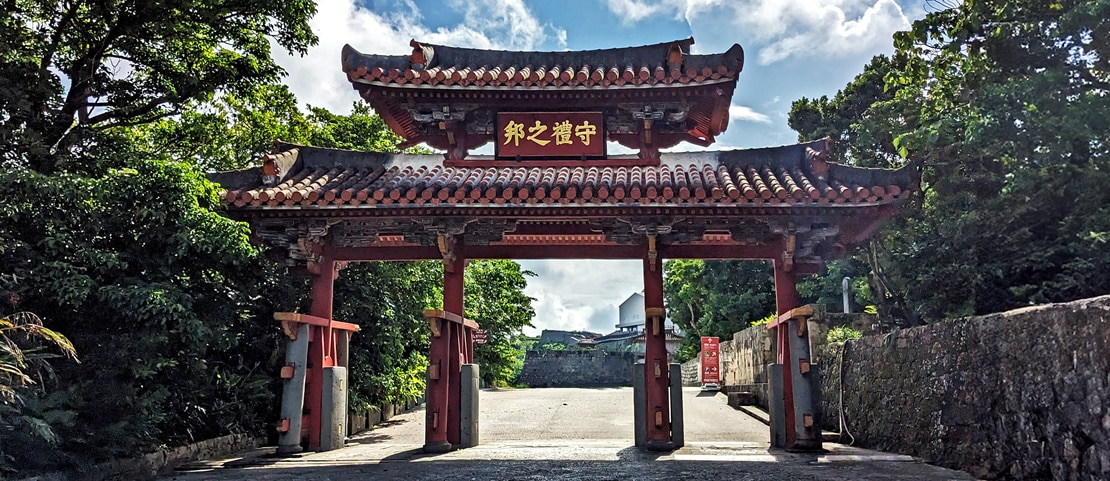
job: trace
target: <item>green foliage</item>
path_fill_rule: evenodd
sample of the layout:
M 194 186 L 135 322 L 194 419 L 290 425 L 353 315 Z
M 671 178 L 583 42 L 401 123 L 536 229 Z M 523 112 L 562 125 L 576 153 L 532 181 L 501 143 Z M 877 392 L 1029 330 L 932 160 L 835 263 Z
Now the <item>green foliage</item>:
M 1110 292 L 1110 251 L 1099 241 L 1110 228 L 1110 193 L 1103 187 L 1110 179 L 1110 95 L 1110 45 L 1105 41 L 1110 25 L 1110 3 L 1095 0 L 1050 4 L 1028 0 L 965 1 L 956 8 L 932 13 L 895 37 L 895 57 L 873 63 L 825 109 L 808 102 L 796 104 L 792 124 L 804 138 L 821 132 L 816 125 L 848 125 L 849 145 L 838 160 L 885 159 L 908 157 L 921 167 L 924 194 L 888 226 L 878 239 L 855 253 L 869 264 L 873 298 L 882 316 L 914 323 L 964 315 L 994 312 L 1037 303 L 1065 301 Z M 871 83 L 880 76 L 886 80 L 884 94 L 862 93 L 853 87 L 859 82 Z M 853 104 L 868 105 L 866 109 L 841 108 Z M 891 142 L 863 142 L 888 137 Z
M 9 0 L 0 27 L 0 51 L 4 57 L 0 95 L 0 130 L 7 164 L 25 166 L 47 173 L 81 163 L 80 140 L 93 130 L 149 123 L 176 113 L 191 100 L 206 98 L 221 90 L 242 93 L 273 80 L 281 71 L 270 55 L 270 39 L 292 53 L 305 53 L 317 40 L 307 24 L 316 9 L 312 1 L 258 2 L 239 0 L 216 2 L 191 1 L 49 2 L 38 0 Z
M 531 304 L 534 299 L 524 294 L 523 290 L 527 284 L 527 277 L 536 276 L 533 272 L 522 269 L 518 263 L 510 260 L 481 260 L 469 262 L 465 272 L 465 317 L 476 321 L 487 333 L 487 344 L 475 345 L 475 362 L 480 365 L 480 376 L 487 385 L 506 385 L 514 383 L 521 367 L 524 353 L 521 347 L 522 331 L 525 326 L 531 327 L 535 312 Z
M 827 334 L 827 342 L 832 343 L 842 343 L 849 340 L 855 340 L 862 337 L 862 332 L 852 328 L 844 326 L 839 326 L 829 330 Z
M 536 345 L 533 350 L 538 352 L 557 351 L 562 351 L 567 350 L 567 345 L 563 343 L 555 342 L 549 342 Z
M 752 323 L 752 326 L 768 325 L 775 321 L 777 317 L 776 313 L 771 313 L 764 317 L 757 320 Z
M 0 235 L 7 242 L 0 256 L 0 290 L 16 301 L 12 307 L 37 312 L 51 328 L 68 334 L 87 362 L 57 369 L 65 393 L 61 403 L 80 407 L 72 425 L 58 430 L 64 452 L 97 458 L 165 444 L 176 444 L 242 430 L 256 430 L 272 419 L 272 367 L 269 363 L 277 335 L 256 317 L 265 317 L 274 309 L 257 296 L 261 291 L 279 295 L 284 289 L 271 281 L 275 268 L 249 243 L 245 226 L 219 215 L 215 188 L 188 165 L 132 155 L 115 138 L 103 137 L 102 143 L 120 147 L 111 152 L 111 163 L 122 166 L 95 177 L 66 174 L 43 175 L 28 169 L 15 169 L 0 179 Z M 28 453 L 47 463 L 69 462 L 39 453 Z M 88 155 L 89 163 L 101 160 Z
M 352 337 L 350 346 L 349 373 L 350 389 L 349 402 L 352 409 L 369 409 L 385 403 L 400 403 L 417 397 L 424 391 L 429 332 L 421 311 L 434 303 L 441 285 L 442 272 L 438 262 L 405 262 L 385 263 L 354 263 L 342 271 L 335 284 L 333 315 L 338 319 L 359 325 L 363 329 Z
M 849 299 L 852 312 L 860 312 L 862 306 L 872 302 L 873 294 L 869 280 L 870 268 L 863 256 L 854 256 L 826 262 L 826 271 L 822 274 L 810 276 L 799 281 L 797 287 L 804 304 L 814 303 L 822 305 L 831 312 L 841 312 L 843 308 L 843 278 L 847 277 L 851 279 L 849 286 Z
M 296 98 L 285 85 L 263 85 L 243 93 L 219 92 L 211 99 L 195 100 L 189 103 L 180 115 L 131 130 L 133 140 L 153 155 L 163 154 L 192 163 L 205 172 L 248 168 L 261 157 L 273 151 L 275 141 L 312 146 L 376 152 L 395 152 L 401 140 L 367 104 L 355 102 L 349 115 L 334 114 L 324 109 L 310 107 L 308 115 L 301 111 Z
M 33 313 L 23 311 L 9 314 L 0 318 L 0 430 L 6 434 L 0 438 L 0 472 L 11 472 L 20 460 L 12 452 L 24 451 L 28 445 L 57 445 L 58 439 L 53 427 L 72 423 L 73 411 L 54 405 L 43 382 L 53 380 L 53 372 L 47 360 L 63 356 L 77 362 L 76 352 L 71 342 L 64 336 L 43 326 L 41 320 Z M 45 346 L 53 346 L 61 355 L 46 350 Z
M 731 338 L 732 334 L 745 328 L 775 309 L 773 273 L 770 263 L 754 261 L 725 261 L 669 260 L 664 263 L 664 297 L 669 317 L 686 333 L 679 350 L 679 362 L 685 362 L 684 355 L 696 354 L 700 346 L 700 336 L 714 336 L 722 338 Z

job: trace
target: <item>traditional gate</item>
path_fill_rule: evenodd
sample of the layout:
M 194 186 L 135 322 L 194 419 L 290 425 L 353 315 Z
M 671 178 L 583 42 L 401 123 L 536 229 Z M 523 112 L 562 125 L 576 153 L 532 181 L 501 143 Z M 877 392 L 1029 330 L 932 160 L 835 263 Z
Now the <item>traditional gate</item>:
M 306 265 L 313 276 L 313 315 L 321 321 L 311 354 L 302 425 L 309 450 L 321 449 L 318 388 L 328 349 L 338 332 L 331 318 L 331 284 L 338 262 L 442 259 L 445 267 L 443 312 L 431 314 L 433 337 L 427 404 L 426 449 L 445 450 L 459 444 L 458 385 L 460 365 L 470 359 L 472 326 L 463 318 L 463 269 L 468 259 L 639 259 L 643 261 L 646 319 L 646 440 L 648 449 L 672 450 L 661 262 L 664 258 L 773 259 L 778 313 L 774 393 L 778 402 L 773 443 L 791 449 L 820 449 L 817 405 L 810 389 L 816 375 L 808 363 L 808 337 L 795 284 L 798 276 L 818 272 L 825 260 L 840 255 L 875 232 L 919 188 L 913 170 L 866 169 L 827 162 L 828 140 L 762 149 L 663 154 L 658 151 L 684 141 L 707 146 L 727 127 L 729 103 L 744 61 L 739 44 L 721 54 L 692 55 L 690 39 L 641 47 L 572 52 L 511 52 L 455 48 L 412 42 L 411 56 L 364 55 L 347 46 L 342 53 L 343 70 L 358 91 L 409 146 L 424 143 L 447 153 L 439 155 L 379 154 L 283 145 L 257 169 L 221 175 L 230 214 L 250 222 L 255 236 L 291 262 Z M 637 155 L 606 155 L 605 139 L 636 149 Z M 468 150 L 493 141 L 495 156 L 468 156 Z

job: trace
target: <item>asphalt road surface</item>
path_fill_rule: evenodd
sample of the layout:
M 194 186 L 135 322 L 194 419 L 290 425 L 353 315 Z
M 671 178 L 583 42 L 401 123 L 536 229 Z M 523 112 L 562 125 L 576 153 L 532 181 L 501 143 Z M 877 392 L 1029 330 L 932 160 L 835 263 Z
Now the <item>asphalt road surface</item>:
M 480 396 L 480 446 L 438 455 L 422 454 L 424 412 L 422 408 L 394 417 L 383 427 L 351 437 L 346 448 L 322 453 L 308 453 L 282 458 L 274 456 L 272 446 L 224 460 L 194 463 L 165 478 L 186 481 L 265 480 L 269 481 L 402 479 L 407 480 L 697 480 L 718 478 L 732 480 L 972 480 L 970 475 L 925 464 L 909 457 L 826 443 L 827 454 L 792 454 L 768 447 L 769 429 L 756 419 L 727 406 L 723 396 L 688 388 L 684 392 L 686 446 L 672 453 L 647 453 L 633 446 L 632 388 L 538 388 L 513 390 L 483 390 Z

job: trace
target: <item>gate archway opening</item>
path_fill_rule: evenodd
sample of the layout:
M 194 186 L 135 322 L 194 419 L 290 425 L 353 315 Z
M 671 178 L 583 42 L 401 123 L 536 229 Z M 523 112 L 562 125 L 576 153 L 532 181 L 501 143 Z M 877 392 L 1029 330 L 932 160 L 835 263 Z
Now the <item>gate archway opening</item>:
M 428 376 L 426 450 L 439 451 L 463 445 L 459 385 L 464 363 L 473 359 L 472 332 L 477 326 L 463 318 L 463 266 L 470 259 L 633 259 L 643 266 L 646 332 L 642 429 L 647 450 L 673 450 L 665 341 L 662 266 L 663 259 L 772 259 L 778 312 L 772 386 L 773 445 L 798 450 L 821 448 L 804 317 L 796 288 L 797 276 L 818 272 L 825 262 L 872 235 L 919 189 L 914 169 L 867 169 L 828 162 L 830 139 L 770 148 L 677 153 L 659 153 L 683 141 L 708 146 L 726 128 L 731 97 L 744 61 L 739 44 L 720 54 L 692 55 L 688 39 L 641 47 L 575 52 L 510 52 L 455 48 L 414 42 L 411 56 L 364 55 L 347 46 L 342 55 L 343 68 L 352 84 L 408 146 L 423 143 L 446 151 L 441 155 L 365 153 L 283 144 L 256 169 L 212 176 L 227 189 L 224 197 L 231 215 L 250 223 L 254 236 L 287 262 L 304 266 L 312 279 L 312 312 L 288 321 L 289 331 L 304 329 L 304 363 L 290 360 L 283 403 L 283 450 L 336 448 L 333 416 L 342 400 L 323 387 L 343 368 L 346 335 L 356 328 L 331 319 L 332 284 L 341 263 L 440 259 L 444 264 L 444 307 L 427 315 L 433 333 Z M 639 150 L 637 155 L 606 155 L 602 137 Z M 494 156 L 469 155 L 469 150 L 492 140 L 497 149 Z

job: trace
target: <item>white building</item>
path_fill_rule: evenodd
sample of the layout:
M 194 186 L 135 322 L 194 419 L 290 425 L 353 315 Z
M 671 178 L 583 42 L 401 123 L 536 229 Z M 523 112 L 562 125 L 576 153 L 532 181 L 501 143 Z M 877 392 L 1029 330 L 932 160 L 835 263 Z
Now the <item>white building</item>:
M 618 331 L 643 331 L 645 323 L 645 296 L 641 293 L 634 293 L 618 306 L 618 323 L 616 327 Z M 665 328 L 681 335 L 681 332 L 676 330 L 672 321 L 668 318 L 665 322 Z

